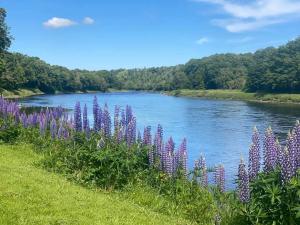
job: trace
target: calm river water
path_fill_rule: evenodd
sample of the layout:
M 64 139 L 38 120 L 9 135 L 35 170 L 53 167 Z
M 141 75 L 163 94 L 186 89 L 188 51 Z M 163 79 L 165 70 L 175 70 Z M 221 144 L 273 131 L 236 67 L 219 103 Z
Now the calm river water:
M 224 164 L 226 172 L 227 181 L 227 187 L 232 188 L 236 173 L 239 161 L 242 155 L 247 160 L 253 126 L 257 126 L 262 135 L 267 126 L 271 126 L 282 142 L 285 138 L 286 134 L 300 117 L 300 105 L 275 104 L 225 100 L 214 100 L 184 97 L 173 97 L 155 93 L 135 92 L 124 92 L 122 93 L 103 93 L 81 94 L 47 95 L 32 97 L 21 100 L 22 104 L 33 106 L 61 106 L 72 110 L 77 100 L 80 101 L 82 105 L 87 104 L 90 121 L 92 121 L 92 106 L 93 98 L 96 94 L 101 105 L 107 103 L 113 115 L 114 106 L 118 105 L 124 108 L 127 104 L 132 106 L 135 116 L 136 114 L 138 128 L 142 131 L 144 126 L 151 125 L 153 132 L 159 122 L 163 126 L 165 139 L 172 136 L 178 146 L 182 139 L 186 136 L 187 140 L 189 166 L 192 167 L 194 162 L 202 152 L 205 156 L 209 167 L 219 163 Z

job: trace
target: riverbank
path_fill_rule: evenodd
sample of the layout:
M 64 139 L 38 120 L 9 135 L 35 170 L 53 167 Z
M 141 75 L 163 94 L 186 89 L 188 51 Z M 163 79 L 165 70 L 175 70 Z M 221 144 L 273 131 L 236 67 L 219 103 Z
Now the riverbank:
M 155 224 L 159 225 L 172 224 L 192 224 L 178 217 L 165 215 L 154 211 L 150 208 L 142 206 L 123 198 L 116 193 L 112 193 L 99 190 L 88 189 L 75 184 L 60 175 L 48 172 L 38 166 L 44 155 L 35 153 L 31 145 L 23 144 L 16 145 L 0 144 L 0 177 L 1 181 L 0 186 L 0 224 L 12 225 L 19 224 L 29 225 L 34 224 L 91 224 L 95 225 L 126 224 Z
M 12 99 L 28 97 L 37 95 L 41 95 L 45 93 L 43 92 L 38 89 L 18 89 L 16 90 L 12 90 L 14 91 L 8 90 L 3 90 L 2 93 L 3 97 L 8 98 L 12 98 Z
M 260 102 L 281 103 L 285 103 L 300 104 L 300 94 L 290 94 L 258 93 L 247 93 L 240 90 L 220 90 L 222 89 L 214 90 L 198 90 L 180 89 L 182 90 L 167 91 L 159 92 L 171 96 L 194 97 L 204 98 L 211 99 L 215 99 L 251 101 Z M 19 90 L 12 91 L 4 90 L 2 93 L 5 98 L 23 98 L 37 95 L 41 95 L 46 94 L 38 89 L 17 89 Z M 93 93 L 97 93 L 101 91 L 88 91 L 84 92 L 78 91 L 76 92 L 66 93 L 58 92 L 55 94 L 76 94 Z M 130 90 L 107 89 L 106 93 L 122 92 L 128 92 L 132 90 Z M 151 91 L 145 91 L 148 92 L 153 92 Z
M 236 100 L 251 101 L 262 102 L 283 103 L 287 103 L 300 104 L 300 94 L 281 94 L 259 93 L 247 93 L 240 90 L 191 90 L 184 89 L 180 90 L 176 90 L 172 91 L 164 92 L 163 93 L 168 95 L 175 96 L 196 97 L 214 99 L 225 99 Z
M 15 99 L 28 97 L 33 96 L 46 94 L 38 89 L 18 89 L 13 91 L 3 90 L 2 93 L 3 97 L 11 99 Z M 57 92 L 54 94 L 76 94 L 93 93 L 97 93 L 102 91 L 88 91 L 84 92 L 80 91 L 75 91 L 77 92 L 70 92 L 66 93 L 62 92 Z M 108 93 L 119 92 L 127 92 L 130 90 L 107 89 L 109 90 L 105 91 Z

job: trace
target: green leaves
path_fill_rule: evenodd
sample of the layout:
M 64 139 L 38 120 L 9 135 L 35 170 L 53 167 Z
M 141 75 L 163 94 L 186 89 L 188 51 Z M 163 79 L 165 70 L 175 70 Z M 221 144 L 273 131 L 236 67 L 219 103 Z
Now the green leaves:
M 299 176 L 291 180 L 289 184 L 282 186 L 279 170 L 274 171 L 269 173 L 263 173 L 259 174 L 258 178 L 251 183 L 251 199 L 249 203 L 245 205 L 239 207 L 240 214 L 251 224 L 281 225 L 287 225 L 285 224 L 294 225 L 299 224 L 300 222 L 299 218 L 300 196 Z

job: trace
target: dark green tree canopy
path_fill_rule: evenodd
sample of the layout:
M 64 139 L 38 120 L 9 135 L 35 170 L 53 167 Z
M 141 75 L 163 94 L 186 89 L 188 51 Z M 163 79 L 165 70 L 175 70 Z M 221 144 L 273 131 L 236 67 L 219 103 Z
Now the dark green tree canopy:
M 50 65 L 36 57 L 31 57 L 17 53 L 10 53 L 6 51 L 11 43 L 11 38 L 5 20 L 6 14 L 5 10 L 0 8 L 0 88 L 11 90 L 22 88 L 37 88 L 46 93 L 84 91 L 90 90 L 97 91 L 104 91 L 110 88 L 121 89 L 166 91 L 180 89 L 241 89 L 252 92 L 286 92 L 284 93 L 300 92 L 300 37 L 278 48 L 267 48 L 254 53 L 242 54 L 218 54 L 200 59 L 193 59 L 182 65 L 167 67 L 158 67 L 139 69 L 123 69 L 107 71 L 103 70 L 98 71 L 76 70 L 70 70 L 64 67 Z
M 1 52 L 8 49 L 10 47 L 12 38 L 9 32 L 8 26 L 7 26 L 5 21 L 6 17 L 6 13 L 5 9 L 1 8 L 0 9 L 0 52 Z

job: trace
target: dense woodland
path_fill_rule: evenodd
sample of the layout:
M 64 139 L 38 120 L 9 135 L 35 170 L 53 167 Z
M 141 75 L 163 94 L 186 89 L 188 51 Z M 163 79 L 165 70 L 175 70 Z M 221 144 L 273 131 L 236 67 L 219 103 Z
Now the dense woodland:
M 71 70 L 61 66 L 50 65 L 36 57 L 31 57 L 18 53 L 14 53 L 8 52 L 12 39 L 5 21 L 6 14 L 5 10 L 0 8 L 0 89 L 14 90 L 20 88 L 37 88 L 46 93 L 85 91 L 105 91 L 109 88 L 120 89 L 149 90 L 155 90 L 159 91 L 164 90 L 189 89 L 241 89 L 251 92 L 274 92 L 295 93 L 300 92 L 300 38 L 289 42 L 285 45 L 278 48 L 268 48 L 256 51 L 255 53 L 239 54 L 218 54 L 200 59 L 193 59 L 185 64 L 171 67 L 146 68 L 142 69 L 123 69 L 107 71 L 105 70 L 96 71 L 78 70 Z

